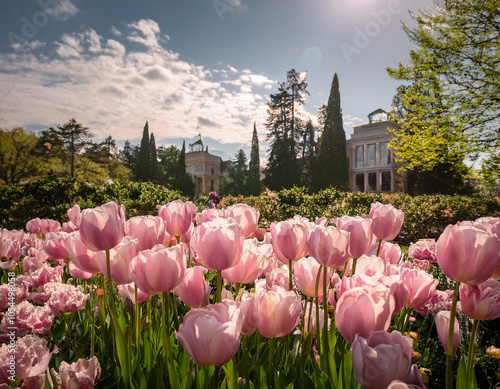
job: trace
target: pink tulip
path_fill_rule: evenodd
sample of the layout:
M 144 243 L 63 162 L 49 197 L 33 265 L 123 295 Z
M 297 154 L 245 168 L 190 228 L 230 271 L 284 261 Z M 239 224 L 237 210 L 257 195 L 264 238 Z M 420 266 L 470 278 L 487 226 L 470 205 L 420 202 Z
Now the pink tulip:
M 423 315 L 431 314 L 435 314 L 440 311 L 451 311 L 454 290 L 436 290 L 429 301 L 425 305 L 421 306 L 416 310 Z M 459 307 L 457 305 L 457 310 Z
M 64 243 L 67 250 L 70 258 L 78 268 L 90 273 L 96 273 L 101 272 L 99 268 L 96 261 L 96 252 L 90 249 L 83 243 L 82 238 L 79 232 L 76 232 L 71 234 L 65 239 Z
M 397 264 L 402 260 L 403 256 L 400 246 L 396 244 L 383 241 L 380 248 L 379 257 L 383 259 L 386 263 Z
M 401 278 L 409 293 L 405 306 L 408 307 L 417 309 L 423 306 L 429 302 L 433 295 L 439 282 L 436 278 L 435 280 L 432 275 L 423 271 L 414 269 L 404 269 L 401 274 Z
M 356 333 L 363 337 L 367 337 L 371 331 L 387 331 L 390 325 L 391 319 L 395 306 L 395 301 L 389 289 L 381 290 L 367 290 L 363 288 L 353 288 L 343 293 L 337 302 L 335 313 L 335 323 L 342 336 L 351 344 L 354 340 Z
M 65 241 L 69 236 L 69 234 L 62 232 L 55 233 L 48 233 L 45 238 L 46 238 L 43 244 L 43 249 L 52 259 L 56 260 L 61 259 L 65 259 L 69 258 L 69 254 L 67 249 L 65 245 Z
M 184 202 L 180 200 L 175 200 L 162 206 L 158 206 L 158 216 L 162 218 L 166 223 L 166 231 L 173 236 L 180 236 L 187 232 L 191 226 L 192 221 L 196 214 L 192 215 L 193 209 L 191 202 Z
M 165 222 L 159 217 L 152 216 L 148 215 L 149 216 L 139 216 L 133 217 L 126 221 L 125 226 L 125 235 L 132 236 L 138 240 L 138 249 L 139 251 L 152 249 L 156 244 L 164 244 L 165 239 L 170 239 L 170 236 L 166 235 L 165 226 Z
M 225 211 L 221 209 L 203 209 L 201 213 L 197 213 L 196 218 L 196 224 L 199 225 L 206 222 L 210 221 L 215 218 L 223 218 L 225 213 Z
M 47 341 L 35 335 L 28 335 L 22 338 L 16 340 L 15 352 L 11 354 L 8 344 L 3 344 L 0 348 L 0 383 L 10 384 L 13 381 L 8 378 L 14 375 L 16 380 L 24 380 L 30 377 L 35 377 L 42 374 L 48 367 L 51 357 L 50 351 L 47 346 Z
M 185 251 L 186 246 L 182 243 L 168 248 L 162 245 L 156 245 L 150 250 L 144 250 L 138 253 L 136 257 L 132 259 L 132 276 L 135 284 L 144 292 L 151 295 L 170 292 L 181 282 L 185 272 L 187 259 Z
M 454 281 L 461 282 L 471 285 L 479 284 L 491 277 L 495 269 L 498 265 L 500 256 L 500 239 L 474 227 L 468 226 L 460 226 L 448 225 L 438 240 L 436 254 L 438 263 L 443 273 Z
M 349 256 L 353 258 L 358 258 L 364 254 L 367 254 L 373 239 L 373 233 L 371 228 L 372 220 L 363 218 L 359 216 L 354 217 L 346 216 L 342 216 L 336 220 L 337 229 L 349 232 L 349 242 L 348 246 L 349 250 Z
M 27 286 L 17 279 L 11 281 L 13 282 L 0 284 L 0 312 L 8 308 L 11 302 L 18 303 L 27 299 L 28 294 L 27 290 Z
M 493 320 L 500 317 L 500 282 L 491 279 L 480 284 L 471 286 L 464 284 L 460 285 L 460 300 L 463 313 L 473 320 Z
M 341 268 L 347 262 L 349 255 L 348 246 L 350 233 L 331 226 L 327 227 L 316 226 L 310 233 L 309 242 L 310 250 L 311 254 L 321 265 L 336 269 Z
M 408 257 L 413 259 L 426 260 L 432 263 L 437 263 L 436 254 L 436 243 L 434 239 L 423 239 L 411 244 L 408 251 Z
M 58 388 L 63 389 L 93 389 L 101 374 L 101 370 L 98 358 L 94 356 L 90 359 L 79 359 L 75 362 L 70 364 L 62 360 L 57 374 L 54 369 L 51 369 L 52 374 L 55 378 Z
M 436 314 L 435 318 L 435 322 L 439 338 L 441 343 L 444 348 L 445 352 L 447 352 L 448 346 L 448 339 L 450 323 L 450 311 L 441 311 Z M 455 317 L 454 320 L 453 343 L 453 355 L 457 350 L 461 341 L 461 332 L 458 321 Z
M 408 284 L 404 282 L 401 275 L 395 275 L 385 276 L 386 275 L 377 277 L 378 281 L 383 285 L 390 289 L 395 301 L 395 308 L 393 314 L 394 315 L 402 310 L 409 299 L 410 293 Z
M 81 210 L 79 205 L 75 204 L 73 207 L 67 210 L 67 215 L 70 221 L 70 223 L 78 229 L 81 221 Z
M 254 316 L 260 334 L 267 338 L 280 338 L 285 336 L 291 332 L 298 324 L 302 310 L 301 298 L 295 291 L 288 291 L 279 286 L 273 286 L 270 290 L 260 292 L 256 298 Z
M 255 233 L 258 227 L 259 211 L 254 208 L 249 206 L 245 204 L 237 204 L 227 208 L 225 212 L 225 216 L 234 219 L 241 227 L 243 236 L 247 238 L 251 236 Z
M 81 216 L 80 229 L 81 238 L 84 244 L 93 251 L 109 250 L 117 246 L 122 240 L 124 236 L 125 213 L 125 209 L 123 205 L 119 207 L 115 202 L 109 202 L 101 206 L 95 208 L 83 210 Z
M 62 282 L 63 267 L 57 265 L 54 269 L 45 263 L 39 268 L 33 272 L 28 275 L 27 278 L 29 285 L 32 289 L 36 289 L 40 286 L 50 282 Z
M 62 226 L 62 231 L 68 233 L 70 233 L 78 231 L 78 228 L 71 222 L 64 222 Z
M 481 217 L 483 218 L 476 219 L 473 224 L 474 227 L 481 229 L 488 233 L 497 236 L 500 240 L 500 218 L 496 217 Z
M 395 208 L 389 204 L 382 204 L 378 202 L 371 205 L 371 209 L 369 214 L 369 218 L 372 219 L 372 230 L 374 235 L 379 239 L 389 241 L 394 239 L 400 233 L 404 218 L 404 212 Z
M 123 299 L 127 299 L 131 300 L 134 305 L 136 304 L 135 299 L 135 285 L 132 281 L 132 283 L 119 285 L 117 287 L 118 291 L 118 295 Z M 139 303 L 139 304 L 144 302 L 148 300 L 150 296 L 149 294 L 145 293 L 139 289 L 137 291 L 137 299 Z
M 224 302 L 207 306 L 202 308 L 197 308 L 190 311 L 184 316 L 183 322 L 176 333 L 176 337 L 188 353 L 199 366 L 209 366 L 213 365 L 220 366 L 225 364 L 233 358 L 237 351 L 240 345 L 241 330 L 244 317 L 243 313 L 236 302 L 225 301 Z
M 312 257 L 305 257 L 293 263 L 293 271 L 294 269 L 293 277 L 297 286 L 304 295 L 311 297 L 323 296 L 323 284 L 324 274 L 322 268 L 318 288 L 318 292 L 316 292 L 316 278 L 321 265 Z M 328 267 L 327 274 L 327 283 L 329 283 L 332 276 L 333 270 Z
M 293 219 L 271 224 L 270 229 L 272 240 L 273 249 L 279 260 L 288 266 L 289 260 L 294 261 L 304 257 L 309 252 L 308 239 L 308 229 L 304 224 Z
M 266 274 L 265 281 L 266 286 L 264 287 L 268 290 L 272 289 L 274 285 L 283 287 L 288 289 L 289 283 L 289 271 L 288 267 L 285 266 L 274 269 L 271 272 Z
M 222 270 L 222 277 L 230 282 L 246 284 L 254 282 L 257 278 L 261 277 L 268 264 L 266 258 L 258 249 L 256 238 L 252 239 L 245 239 L 243 246 L 243 251 L 240 259 L 235 266 Z
M 58 221 L 50 219 L 44 219 L 36 218 L 28 221 L 26 225 L 26 230 L 31 233 L 38 235 L 57 231 L 61 229 L 61 225 Z
M 132 282 L 132 268 L 131 263 L 133 258 L 138 254 L 137 243 L 137 239 L 130 237 L 125 237 L 119 245 L 109 251 L 110 261 L 111 281 L 117 284 L 127 284 Z M 96 252 L 96 261 L 101 273 L 103 273 L 106 278 L 108 278 L 106 252 L 102 251 Z
M 244 315 L 244 320 L 242 326 L 242 334 L 246 335 L 250 335 L 257 330 L 257 323 L 255 319 L 256 300 L 257 294 L 253 293 L 249 293 L 247 290 L 242 289 L 236 300 L 240 303 L 240 308 Z
M 197 308 L 209 303 L 211 289 L 209 284 L 204 277 L 204 268 L 200 266 L 195 266 L 186 269 L 184 276 L 180 282 L 175 288 L 174 291 L 181 300 L 185 304 L 191 308 Z
M 356 267 L 355 274 L 364 274 L 370 276 L 377 274 L 384 274 L 386 267 L 386 265 L 383 259 L 374 255 L 369 256 L 365 254 L 358 258 Z M 349 262 L 347 270 L 351 271 L 351 262 Z
M 405 380 L 410 370 L 412 355 L 412 349 L 413 341 L 411 337 L 407 336 L 403 336 L 400 332 L 396 331 L 389 333 L 385 331 L 373 331 L 366 337 L 357 334 L 351 348 L 353 370 L 354 376 L 363 389 L 386 389 L 393 380 Z
M 86 280 L 90 279 L 96 275 L 93 273 L 87 272 L 76 266 L 72 260 L 68 264 L 68 269 L 71 276 L 72 277 L 77 279 Z
M 237 264 L 240 259 L 243 248 L 243 243 L 244 239 L 239 225 L 233 219 L 223 219 L 219 218 L 200 225 L 195 228 L 191 240 L 191 247 L 197 252 L 199 263 L 209 269 L 214 270 L 223 270 L 231 267 Z
M 48 301 L 47 300 L 47 305 L 51 308 L 54 315 L 57 316 L 63 313 L 71 312 L 75 312 L 84 308 L 84 307 L 89 295 L 83 293 L 83 287 L 64 284 L 60 284 L 58 288 L 52 292 Z
M 35 306 L 27 301 L 23 301 L 15 305 L 15 318 L 4 316 L 0 326 L 0 333 L 3 333 L 2 338 L 12 330 L 15 331 L 17 337 L 23 336 L 29 333 L 42 334 L 48 334 L 53 323 L 54 319 L 54 315 L 50 307 L 46 306 Z M 11 324 L 11 320 L 15 321 L 15 325 Z M 2 339 L 2 341 L 7 341 L 6 339 Z

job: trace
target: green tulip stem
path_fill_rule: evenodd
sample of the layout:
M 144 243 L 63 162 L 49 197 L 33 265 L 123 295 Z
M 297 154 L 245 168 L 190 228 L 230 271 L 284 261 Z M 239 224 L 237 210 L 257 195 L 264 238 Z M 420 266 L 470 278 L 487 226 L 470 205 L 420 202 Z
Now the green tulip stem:
M 375 255 L 379 256 L 381 246 L 382 240 L 383 239 L 379 239 L 377 250 L 377 254 Z M 354 272 L 353 273 L 354 275 Z
M 327 267 L 323 265 L 323 298 L 324 320 L 324 325 L 322 334 L 324 346 L 323 354 L 327 362 L 327 371 L 329 376 L 331 377 L 330 365 L 328 362 L 328 357 L 330 350 L 329 350 L 328 327 L 328 309 L 327 286 L 327 281 L 328 283 L 327 274 Z M 317 327 L 318 337 L 320 330 L 320 324 L 319 319 L 317 323 Z
M 140 348 L 140 325 L 139 327 L 140 321 L 140 308 L 138 300 L 138 290 L 137 285 L 134 284 L 134 289 L 135 307 L 136 337 L 136 349 L 139 350 Z
M 272 382 L 272 378 L 274 367 L 274 356 L 275 342 L 275 338 L 269 338 L 269 361 L 268 372 L 268 376 L 267 378 L 268 382 Z
M 320 266 L 318 270 L 315 285 L 315 291 L 316 299 L 315 297 L 316 305 L 316 325 L 319 330 L 319 285 L 321 273 L 323 266 Z M 318 354 L 321 354 L 321 342 L 317 342 Z M 317 331 L 316 336 L 318 340 L 319 338 L 319 331 Z M 310 327 L 310 321 L 307 326 Z M 309 332 L 311 332 L 311 330 L 309 327 Z
M 448 337 L 448 341 L 446 353 L 447 355 L 446 362 L 446 389 L 453 389 L 453 375 L 452 368 L 453 346 L 454 324 L 455 320 L 457 303 L 458 299 L 460 282 L 457 280 L 456 284 L 453 297 L 451 310 L 450 315 L 450 319 Z
M 174 366 L 174 360 L 172 352 L 171 342 L 170 335 L 170 315 L 171 297 L 170 292 L 162 292 L 162 310 L 163 318 L 162 323 L 163 337 L 163 344 L 167 359 L 167 366 L 169 375 L 169 379 L 171 387 L 176 389 L 180 388 L 177 375 L 176 370 Z
M 89 303 L 90 307 L 89 311 L 91 316 L 92 316 L 91 337 L 91 348 L 90 357 L 92 358 L 94 355 L 95 349 L 94 351 L 95 339 L 95 317 L 98 297 L 97 294 L 95 296 L 94 309 L 92 309 L 92 299 L 89 298 Z
M 352 261 L 352 266 L 351 275 L 354 275 L 356 270 L 357 258 L 353 258 Z M 345 273 L 345 268 L 344 271 Z M 347 265 L 346 266 L 347 268 Z
M 411 314 L 412 308 L 408 307 L 406 307 L 403 314 L 403 318 L 404 318 L 402 330 L 401 332 L 404 334 L 406 332 L 408 325 L 410 321 Z
M 290 292 L 293 288 L 293 275 L 292 260 L 289 260 L 289 265 L 288 263 L 289 269 L 289 290 Z
M 473 373 L 474 359 L 475 343 L 475 339 L 479 322 L 481 320 L 474 320 L 472 329 L 470 337 L 469 348 L 468 356 L 467 361 L 467 373 L 468 381 L 466 382 L 470 382 L 470 378 L 472 373 Z
M 219 303 L 221 302 L 222 283 L 222 279 L 221 270 L 217 270 L 216 282 L 217 286 L 216 291 L 216 302 Z

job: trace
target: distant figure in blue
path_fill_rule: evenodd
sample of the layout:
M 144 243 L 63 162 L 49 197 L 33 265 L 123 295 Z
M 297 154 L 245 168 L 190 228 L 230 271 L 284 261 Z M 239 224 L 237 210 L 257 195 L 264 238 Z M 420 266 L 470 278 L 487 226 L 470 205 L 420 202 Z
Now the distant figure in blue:
M 209 193 L 208 203 L 208 207 L 209 209 L 213 209 L 217 208 L 217 204 L 219 203 L 220 199 L 220 197 L 217 192 L 213 191 Z

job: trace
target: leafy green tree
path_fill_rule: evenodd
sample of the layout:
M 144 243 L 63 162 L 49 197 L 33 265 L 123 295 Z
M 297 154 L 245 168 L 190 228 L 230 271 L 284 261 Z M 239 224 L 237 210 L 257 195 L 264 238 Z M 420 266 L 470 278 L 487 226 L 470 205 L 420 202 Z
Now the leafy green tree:
M 158 182 L 159 178 L 159 168 L 157 155 L 157 151 L 156 147 L 155 138 L 153 133 L 151 133 L 150 139 L 150 143 L 149 147 L 150 151 L 150 179 L 154 182 Z
M 92 135 L 88 127 L 84 127 L 81 123 L 79 123 L 72 117 L 67 124 L 59 125 L 55 128 L 49 128 L 49 131 L 61 138 L 69 151 L 70 161 L 70 177 L 75 178 L 75 157 L 88 143 L 92 136 Z
M 348 171 L 345 132 L 343 126 L 342 113 L 338 77 L 335 72 L 332 83 L 326 112 L 326 116 L 323 133 L 319 141 L 318 152 L 318 161 L 314 183 L 315 189 L 323 189 L 331 186 L 341 189 L 345 189 L 348 185 Z
M 314 127 L 311 120 L 307 124 L 304 136 L 302 158 L 302 185 L 309 188 L 312 188 L 314 183 L 313 182 L 317 165 L 316 161 L 317 157 L 316 144 L 314 132 Z
M 411 93 L 425 88 L 430 91 L 430 99 L 439 97 L 442 109 L 437 112 L 437 117 L 432 124 L 426 121 L 423 130 L 418 130 L 419 117 L 425 116 L 423 112 L 412 113 L 404 130 L 409 128 L 407 145 L 417 141 L 416 147 L 409 147 L 405 152 L 404 159 L 424 170 L 429 170 L 434 165 L 451 161 L 443 161 L 443 156 L 468 156 L 474 159 L 479 152 L 494 153 L 500 146 L 498 140 L 500 116 L 500 27 L 500 2 L 496 0 L 463 0 L 459 1 L 447 1 L 443 7 L 434 6 L 431 10 L 422 10 L 413 16 L 417 23 L 417 27 L 403 26 L 410 40 L 417 45 L 417 50 L 411 51 L 409 62 L 405 65 L 400 63 L 398 67 L 387 69 L 391 77 L 409 83 L 410 87 L 404 98 L 412 98 Z M 417 99 L 427 99 L 428 95 L 412 95 Z M 440 123 L 453 123 L 453 133 L 449 127 Z M 444 146 L 448 150 L 448 154 L 441 153 Z M 431 147 L 433 142 L 438 142 L 438 147 Z
M 151 172 L 150 169 L 151 165 L 150 160 L 151 159 L 150 142 L 149 129 L 148 122 L 147 120 L 143 130 L 143 135 L 141 141 L 137 160 L 135 170 L 135 179 L 138 181 L 142 181 L 144 182 L 149 181 Z
M 42 172 L 43 167 L 41 158 L 35 154 L 38 138 L 36 135 L 19 127 L 8 131 L 0 130 L 0 179 L 6 184 L 16 184 L 21 181 L 39 176 Z
M 482 183 L 486 192 L 496 196 L 500 196 L 500 153 L 490 154 L 488 158 L 483 161 L 479 172 Z
M 251 195 L 260 195 L 262 188 L 260 177 L 260 164 L 259 147 L 259 143 L 257 131 L 255 121 L 254 126 L 252 138 L 251 150 L 249 166 L 248 173 L 248 179 L 247 184 L 248 188 L 247 192 Z
M 443 98 L 439 82 L 436 78 L 430 83 L 425 79 L 417 78 L 412 85 L 403 85 L 399 87 L 393 101 L 393 120 L 401 125 L 391 132 L 396 136 L 389 142 L 394 153 L 396 161 L 402 163 L 400 171 L 406 171 L 407 183 L 407 191 L 412 195 L 440 193 L 444 194 L 469 193 L 473 190 L 468 182 L 469 170 L 464 163 L 464 153 L 456 151 L 452 146 L 460 132 L 457 128 L 457 124 L 449 120 L 446 113 L 448 109 Z
M 299 113 L 299 108 L 304 102 L 304 95 L 308 93 L 306 88 L 305 77 L 303 73 L 299 74 L 293 69 L 287 72 L 287 81 L 280 83 L 277 94 L 271 94 L 271 99 L 267 111 L 268 117 L 266 122 L 266 126 L 268 130 L 267 139 L 271 144 L 266 172 L 265 184 L 272 190 L 277 190 L 283 188 L 289 188 L 295 185 L 299 185 L 301 176 L 297 156 L 301 152 L 300 142 L 302 139 L 305 125 L 304 120 Z
M 232 165 L 229 171 L 229 176 L 223 179 L 220 186 L 220 190 L 221 194 L 228 195 L 241 195 L 248 196 L 248 177 L 247 158 L 245 153 L 243 149 L 240 149 L 236 155 L 235 154 L 236 160 Z
M 159 162 L 160 180 L 158 181 L 164 185 L 171 186 L 174 180 L 178 163 L 179 157 L 181 151 L 174 145 L 168 146 L 170 147 L 160 146 L 157 150 L 157 154 Z
M 199 191 L 197 179 L 192 175 L 186 171 L 185 158 L 185 143 L 183 140 L 183 145 L 178 159 L 175 177 L 172 185 L 174 190 L 178 190 L 184 195 L 193 198 L 197 196 Z
M 129 140 L 126 140 L 124 145 L 123 150 L 121 150 L 119 154 L 119 158 L 120 162 L 124 164 L 125 166 L 133 171 L 135 171 L 137 161 L 139 152 L 139 147 L 138 145 L 134 146 L 132 146 Z

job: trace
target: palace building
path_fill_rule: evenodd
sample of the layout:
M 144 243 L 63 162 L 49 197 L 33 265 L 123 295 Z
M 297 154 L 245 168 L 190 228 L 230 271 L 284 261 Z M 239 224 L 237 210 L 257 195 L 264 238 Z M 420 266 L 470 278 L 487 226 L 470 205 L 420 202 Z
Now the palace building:
M 223 161 L 221 157 L 208 153 L 208 145 L 205 148 L 200 133 L 195 143 L 189 144 L 189 150 L 185 155 L 186 171 L 196 177 L 199 185 L 200 195 L 206 195 L 213 190 L 219 192 L 220 178 L 228 175 L 228 170 L 231 163 L 230 161 Z
M 380 108 L 368 115 L 369 123 L 360 126 L 354 127 L 354 131 L 349 140 L 346 140 L 349 171 L 349 182 L 353 191 L 362 192 L 388 192 L 403 191 L 403 185 L 398 174 L 396 172 L 401 165 L 394 163 L 393 152 L 388 145 L 393 136 L 388 129 L 400 128 L 397 124 L 389 120 L 386 112 Z

